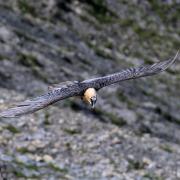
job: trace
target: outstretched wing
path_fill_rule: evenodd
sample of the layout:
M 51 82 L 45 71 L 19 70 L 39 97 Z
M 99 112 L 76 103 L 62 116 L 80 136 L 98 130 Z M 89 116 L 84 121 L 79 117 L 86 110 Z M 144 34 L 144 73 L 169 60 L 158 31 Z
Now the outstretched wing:
M 150 65 L 145 65 L 140 67 L 132 68 L 127 69 L 117 73 L 106 76 L 93 79 L 86 80 L 81 82 L 68 83 L 68 85 L 60 84 L 56 85 L 54 88 L 52 87 L 49 88 L 49 92 L 41 96 L 34 98 L 30 100 L 27 100 L 19 104 L 15 107 L 4 111 L 0 113 L 0 117 L 14 117 L 30 113 L 32 113 L 56 102 L 63 99 L 74 96 L 82 96 L 84 92 L 87 88 L 94 88 L 97 90 L 111 84 L 126 80 L 133 79 L 141 77 L 154 75 L 161 72 L 165 70 L 172 64 L 173 64 L 176 59 L 178 55 L 178 52 L 175 57 L 172 59 Z
M 21 103 L 17 104 L 17 106 L 6 110 L 0 113 L 0 117 L 14 117 L 26 114 L 32 113 L 38 110 L 45 108 L 45 107 L 54 103 L 60 100 L 70 97 L 74 96 L 81 95 L 83 91 L 79 84 L 80 83 L 72 83 L 68 85 L 57 86 L 53 89 L 52 87 L 49 92 L 43 95 L 37 97 L 30 100 L 27 100 Z
M 151 76 L 159 73 L 165 70 L 171 65 L 174 63 L 178 56 L 178 53 L 180 52 L 177 52 L 174 58 L 164 61 L 152 64 L 153 65 L 145 65 L 138 67 L 134 67 L 123 70 L 117 73 L 116 73 L 109 75 L 103 77 L 86 80 L 81 83 L 86 84 L 90 87 L 94 87 L 97 90 L 106 86 L 119 82 L 127 80 L 134 79 L 147 76 Z

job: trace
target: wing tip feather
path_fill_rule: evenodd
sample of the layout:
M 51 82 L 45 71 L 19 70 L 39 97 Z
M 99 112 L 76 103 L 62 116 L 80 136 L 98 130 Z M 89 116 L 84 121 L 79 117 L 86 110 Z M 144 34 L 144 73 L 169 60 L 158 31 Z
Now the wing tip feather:
M 172 58 L 174 59 L 171 59 L 168 67 L 171 65 L 178 59 L 179 55 L 179 50 L 178 50 L 174 57 Z
M 13 114 L 13 112 L 9 110 L 6 110 L 0 113 L 0 118 L 13 118 L 17 117 L 17 114 L 16 116 L 14 112 Z
M 157 63 L 158 66 L 156 67 L 160 68 L 160 70 L 161 72 L 166 70 L 168 68 L 173 64 L 175 63 L 175 62 L 178 58 L 179 54 L 179 50 L 178 50 L 174 57 L 166 61 L 164 61 Z

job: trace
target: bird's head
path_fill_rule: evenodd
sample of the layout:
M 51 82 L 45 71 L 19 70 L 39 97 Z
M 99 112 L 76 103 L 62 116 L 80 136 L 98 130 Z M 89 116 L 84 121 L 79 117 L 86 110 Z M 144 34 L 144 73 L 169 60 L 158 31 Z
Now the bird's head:
M 83 98 L 84 101 L 88 103 L 92 106 L 93 109 L 97 100 L 97 96 L 96 91 L 94 88 L 88 88 L 85 92 Z

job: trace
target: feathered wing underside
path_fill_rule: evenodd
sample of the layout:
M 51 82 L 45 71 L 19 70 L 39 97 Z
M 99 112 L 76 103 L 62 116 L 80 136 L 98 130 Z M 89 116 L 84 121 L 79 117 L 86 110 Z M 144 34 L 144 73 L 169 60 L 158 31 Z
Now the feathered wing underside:
M 6 110 L 0 113 L 0 117 L 15 117 L 20 116 L 26 114 L 32 113 L 39 110 L 44 108 L 60 100 L 76 95 L 77 93 L 78 86 L 74 86 L 74 89 L 73 86 L 75 84 L 71 83 L 71 85 L 67 85 L 67 86 L 63 84 L 61 87 L 59 83 L 58 86 L 55 87 L 50 89 L 49 92 L 43 95 L 37 97 L 30 100 L 27 100 L 18 104 L 14 107 Z M 77 91 L 72 91 L 75 90 Z
M 101 78 L 97 78 L 85 81 L 82 82 L 85 83 L 92 84 L 92 88 L 93 87 L 98 90 L 100 90 L 99 89 L 112 84 L 127 80 L 134 79 L 147 76 L 151 76 L 159 73 L 165 70 L 171 65 L 174 63 L 178 56 L 178 52 L 177 52 L 174 58 L 168 60 L 155 63 L 151 65 L 145 65 L 138 67 L 134 67 L 123 70 L 117 73 L 112 74 Z

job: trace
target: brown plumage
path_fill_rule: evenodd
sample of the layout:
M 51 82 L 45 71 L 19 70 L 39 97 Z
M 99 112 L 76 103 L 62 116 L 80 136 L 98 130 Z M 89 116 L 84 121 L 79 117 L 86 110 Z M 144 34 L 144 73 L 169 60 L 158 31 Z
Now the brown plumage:
M 151 76 L 159 73 L 165 70 L 171 65 L 174 63 L 178 56 L 178 52 L 177 52 L 174 58 L 164 61 L 152 64 L 153 65 L 144 65 L 139 67 L 135 67 L 129 68 L 113 74 L 102 77 L 87 80 L 80 82 L 76 81 L 72 82 L 64 83 L 57 84 L 55 87 L 53 86 L 49 88 L 49 91 L 45 94 L 32 99 L 31 100 L 27 100 L 21 103 L 19 103 L 16 107 L 8 109 L 0 113 L 0 117 L 14 117 L 30 113 L 32 113 L 36 111 L 46 107 L 60 100 L 68 98 L 74 96 L 82 96 L 84 101 L 89 102 L 93 108 L 95 104 L 97 99 L 96 96 L 96 91 L 106 86 L 123 81 L 147 76 Z

